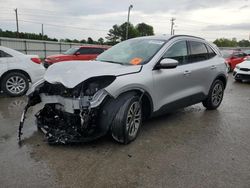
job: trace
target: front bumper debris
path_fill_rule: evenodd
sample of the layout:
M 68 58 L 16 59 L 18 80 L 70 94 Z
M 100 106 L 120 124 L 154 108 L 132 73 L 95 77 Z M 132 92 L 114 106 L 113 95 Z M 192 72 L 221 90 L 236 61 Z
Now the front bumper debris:
M 30 107 L 35 105 L 41 102 L 44 106 L 35 116 L 38 129 L 45 133 L 45 137 L 46 137 L 49 144 L 63 144 L 84 142 L 88 142 L 96 139 L 106 134 L 106 130 L 101 126 L 99 126 L 100 106 L 104 101 L 108 94 L 105 90 L 99 90 L 92 96 L 82 96 L 78 98 L 74 98 L 66 97 L 55 95 L 48 95 L 44 93 L 39 94 L 31 93 L 27 104 L 23 112 L 19 126 L 19 130 L 18 135 L 19 141 L 21 141 L 22 131 L 27 112 Z

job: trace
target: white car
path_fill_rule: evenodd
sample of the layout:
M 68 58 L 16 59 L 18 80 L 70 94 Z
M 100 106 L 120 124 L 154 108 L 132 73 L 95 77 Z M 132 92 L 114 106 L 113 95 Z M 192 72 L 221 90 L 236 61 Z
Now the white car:
M 247 59 L 247 60 L 237 65 L 235 69 L 234 68 L 233 76 L 236 81 L 243 82 L 241 81 L 246 80 L 250 81 L 250 58 Z
M 29 88 L 29 83 L 34 83 L 41 79 L 45 73 L 45 69 L 41 63 L 41 62 L 40 58 L 36 55 L 26 55 L 22 53 L 12 49 L 6 47 L 0 46 L 0 91 L 5 93 L 10 96 L 20 96 L 26 93 L 26 92 Z

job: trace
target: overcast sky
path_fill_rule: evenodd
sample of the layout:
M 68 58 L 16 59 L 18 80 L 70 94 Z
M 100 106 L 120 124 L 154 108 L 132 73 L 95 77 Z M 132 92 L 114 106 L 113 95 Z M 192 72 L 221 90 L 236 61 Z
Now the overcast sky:
M 156 35 L 170 34 L 170 21 L 171 17 L 176 18 L 174 30 L 176 34 L 189 34 L 206 38 L 208 40 L 212 41 L 217 38 L 223 37 L 230 38 L 236 37 L 238 40 L 245 39 L 249 39 L 250 31 L 250 0 L 177 0 L 179 1 L 162 0 L 70 0 L 0 0 L 0 27 L 4 30 L 16 30 L 14 8 L 18 9 L 20 31 L 25 32 L 32 32 L 37 33 L 41 32 L 41 23 L 44 23 L 44 31 L 49 37 L 77 39 L 85 39 L 89 36 L 96 40 L 101 37 L 105 37 L 111 27 L 115 24 L 121 24 L 126 21 L 127 17 L 128 6 L 131 4 L 133 5 L 130 18 L 131 23 L 135 25 L 142 22 L 152 25 Z

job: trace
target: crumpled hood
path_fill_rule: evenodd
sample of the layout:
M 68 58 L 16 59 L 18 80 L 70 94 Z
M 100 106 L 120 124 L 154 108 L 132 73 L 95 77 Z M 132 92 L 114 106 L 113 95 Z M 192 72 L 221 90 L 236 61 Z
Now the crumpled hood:
M 67 62 L 55 64 L 51 65 L 46 72 L 44 76 L 44 79 L 48 82 L 53 84 L 56 83 L 60 83 L 64 85 L 65 87 L 69 88 L 73 88 L 80 83 L 91 77 L 104 76 L 108 75 L 111 76 L 116 76 L 131 73 L 135 73 L 140 71 L 142 66 L 143 65 L 122 65 L 113 63 L 109 63 L 96 61 L 67 61 Z

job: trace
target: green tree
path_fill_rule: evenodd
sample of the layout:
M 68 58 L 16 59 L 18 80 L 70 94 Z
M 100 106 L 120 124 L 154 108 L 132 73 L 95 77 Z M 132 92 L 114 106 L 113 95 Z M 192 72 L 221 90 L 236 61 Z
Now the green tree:
M 112 29 L 109 30 L 109 34 L 108 32 L 106 39 L 109 41 L 106 43 L 114 45 L 115 44 L 119 42 L 120 42 L 120 28 L 117 24 L 113 26 Z
M 248 40 L 244 40 L 244 39 L 240 41 L 239 40 L 238 45 L 241 47 L 250 47 L 250 41 Z
M 80 43 L 86 43 L 88 42 L 84 39 L 80 40 Z
M 97 43 L 103 45 L 104 43 L 104 39 L 102 37 L 98 39 Z
M 221 38 L 217 39 L 213 42 L 219 47 L 237 47 L 238 45 L 236 38 L 233 38 L 232 40 L 224 38 Z
M 79 40 L 75 39 L 71 41 L 74 43 L 79 43 Z
M 129 22 L 128 29 L 128 39 L 138 37 L 139 35 L 139 33 L 137 29 L 130 23 Z M 120 37 L 121 41 L 127 40 L 126 39 L 127 23 L 126 21 L 125 23 L 123 23 L 120 27 Z
M 90 37 L 88 37 L 87 42 L 89 44 L 94 44 L 94 40 Z
M 139 36 L 147 36 L 154 35 L 154 31 L 153 27 L 144 23 L 138 23 L 140 24 L 136 25 L 136 29 L 138 30 L 139 34 Z

